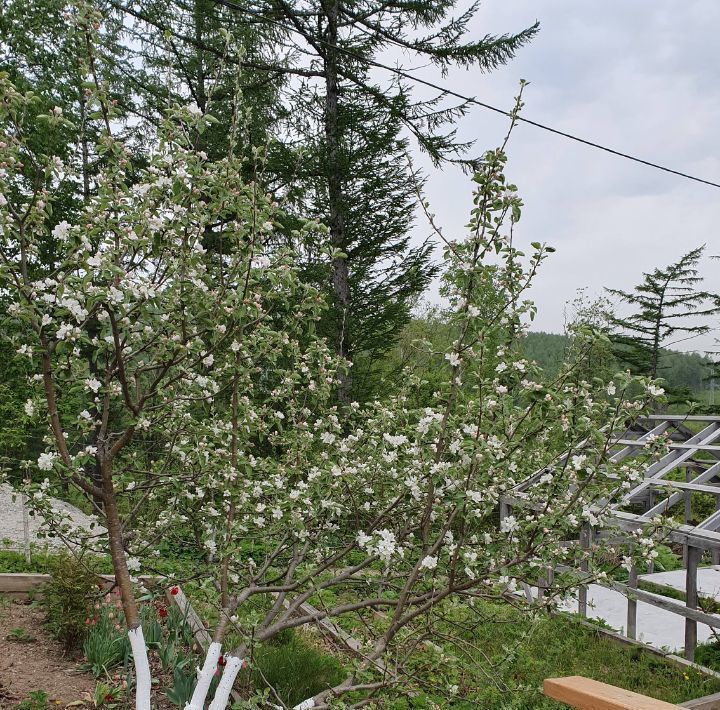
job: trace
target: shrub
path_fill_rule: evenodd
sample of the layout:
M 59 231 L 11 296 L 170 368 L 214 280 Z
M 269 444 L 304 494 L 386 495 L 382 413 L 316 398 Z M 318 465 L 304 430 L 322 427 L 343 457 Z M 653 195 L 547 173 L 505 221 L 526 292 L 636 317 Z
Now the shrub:
M 285 704 L 291 707 L 340 682 L 344 676 L 342 668 L 336 659 L 312 646 L 299 635 L 293 634 L 287 644 L 277 645 L 266 644 L 255 649 L 252 675 L 255 686 L 259 688 L 273 687 Z
M 68 651 L 75 652 L 79 650 L 87 633 L 87 621 L 92 615 L 93 602 L 98 593 L 98 576 L 86 566 L 83 561 L 66 553 L 48 560 L 48 571 L 51 576 L 50 580 L 43 588 L 43 604 L 47 617 L 47 624 L 51 634 L 63 644 Z

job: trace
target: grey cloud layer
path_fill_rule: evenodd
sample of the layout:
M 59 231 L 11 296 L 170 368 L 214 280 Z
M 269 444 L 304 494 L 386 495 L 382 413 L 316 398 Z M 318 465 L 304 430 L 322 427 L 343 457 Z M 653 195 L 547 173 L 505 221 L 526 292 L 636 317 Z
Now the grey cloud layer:
M 517 30 L 539 18 L 542 32 L 511 64 L 489 75 L 456 70 L 445 80 L 454 90 L 509 108 L 521 77 L 531 82 L 525 93 L 525 116 L 656 162 L 720 182 L 720 90 L 716 84 L 720 61 L 720 3 L 713 0 L 682 1 L 616 0 L 593 3 L 582 0 L 486 0 L 472 28 L 473 36 Z M 540 308 L 536 328 L 561 331 L 564 305 L 581 286 L 598 295 L 604 286 L 631 288 L 646 270 L 669 263 L 694 246 L 706 242 L 710 253 L 720 254 L 720 191 L 592 150 L 524 125 L 517 130 L 510 147 L 509 177 L 516 182 L 526 205 L 519 234 L 525 241 L 546 240 L 559 250 L 545 266 L 532 294 Z M 461 172 L 449 170 L 431 175 L 426 192 L 449 233 L 460 234 L 468 216 L 471 184 Z M 476 139 L 478 150 L 496 146 L 506 127 L 505 119 L 476 107 L 462 123 L 461 136 Z M 720 290 L 720 262 L 706 261 L 703 268 L 709 286 Z M 704 349 L 713 345 L 710 337 L 684 344 L 684 349 Z M 419 223 L 417 237 L 425 236 L 427 229 Z M 432 172 L 420 156 L 418 162 Z

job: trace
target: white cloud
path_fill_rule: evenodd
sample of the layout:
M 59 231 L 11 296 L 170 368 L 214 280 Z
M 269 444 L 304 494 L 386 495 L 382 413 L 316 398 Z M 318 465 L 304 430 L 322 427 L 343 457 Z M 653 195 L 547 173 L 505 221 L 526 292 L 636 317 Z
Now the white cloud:
M 471 29 L 471 35 L 515 31 L 540 19 L 541 33 L 512 63 L 488 75 L 457 70 L 444 80 L 425 69 L 420 75 L 497 106 L 510 107 L 521 77 L 531 82 L 525 93 L 525 116 L 669 167 L 720 182 L 720 93 L 716 88 L 717 51 L 714 31 L 720 24 L 720 4 L 711 0 L 689 0 L 680 4 L 671 0 L 609 0 L 603 4 L 545 0 L 486 0 Z M 563 324 L 563 307 L 581 285 L 600 295 L 604 286 L 629 289 L 642 279 L 642 272 L 671 263 L 687 250 L 706 242 L 710 253 L 720 253 L 720 191 L 571 142 L 528 126 L 520 126 L 511 140 L 508 174 L 518 185 L 525 206 L 518 234 L 521 239 L 546 241 L 557 247 L 557 254 L 546 262 L 533 294 L 540 308 L 536 328 L 559 331 Z M 430 175 L 426 189 L 433 209 L 449 235 L 461 233 L 470 207 L 470 181 L 458 170 L 447 168 L 441 173 L 433 172 L 425 158 L 415 158 Z M 477 107 L 461 122 L 460 137 L 476 139 L 478 151 L 498 145 L 508 124 L 504 118 Z M 720 262 L 704 261 L 707 288 L 720 288 Z M 682 345 L 686 349 L 710 347 L 712 339 L 707 337 Z M 416 237 L 424 238 L 429 230 L 419 222 Z

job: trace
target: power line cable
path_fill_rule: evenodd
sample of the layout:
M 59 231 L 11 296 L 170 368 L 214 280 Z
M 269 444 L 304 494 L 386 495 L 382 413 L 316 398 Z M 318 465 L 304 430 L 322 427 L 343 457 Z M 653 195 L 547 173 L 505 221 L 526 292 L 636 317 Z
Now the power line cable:
M 313 41 L 340 52 L 367 65 L 390 72 L 398 76 L 441 92 L 442 95 L 451 96 L 467 103 L 476 105 L 507 117 L 511 117 L 511 112 L 462 94 L 453 90 L 430 81 L 413 75 L 401 69 L 370 59 L 348 49 L 335 45 L 320 38 L 314 38 Z M 720 183 L 715 182 L 656 163 L 652 162 L 555 128 L 551 126 L 520 116 L 516 116 L 516 120 L 570 140 L 655 169 L 716 188 L 720 188 Z M 262 17 L 263 21 L 273 24 L 287 31 L 303 36 L 300 30 L 251 10 L 229 0 L 211 0 L 216 4 L 234 10 L 257 17 Z

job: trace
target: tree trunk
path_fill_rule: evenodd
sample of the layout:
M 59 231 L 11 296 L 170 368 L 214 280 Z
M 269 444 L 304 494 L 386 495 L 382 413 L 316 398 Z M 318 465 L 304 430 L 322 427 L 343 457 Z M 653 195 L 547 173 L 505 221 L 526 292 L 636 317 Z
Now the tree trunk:
M 205 84 L 206 77 L 205 72 L 205 57 L 201 48 L 204 40 L 205 20 L 207 13 L 211 12 L 211 8 L 201 0 L 196 0 L 193 5 L 193 19 L 195 39 L 197 46 L 196 57 L 197 65 L 195 69 L 195 97 L 199 108 L 204 114 L 207 109 L 207 94 Z M 193 79 L 188 75 L 188 83 Z
M 112 479 L 112 463 L 104 452 L 99 451 L 103 486 L 105 497 L 105 511 L 110 551 L 116 583 L 120 591 L 122 605 L 132 651 L 136 678 L 136 710 L 151 710 L 151 677 L 146 647 L 136 601 L 125 554 L 122 531 Z
M 340 152 L 338 106 L 339 91 L 337 57 L 339 0 L 331 0 L 326 4 L 327 26 L 324 62 L 326 89 L 324 119 L 327 150 L 326 157 L 326 168 L 328 196 L 330 240 L 333 248 L 343 250 L 347 249 L 343 209 L 343 178 Z M 351 362 L 350 340 L 348 333 L 348 321 L 350 303 L 349 270 L 346 258 L 334 258 L 331 265 L 332 283 L 337 321 L 337 331 L 335 337 L 335 348 L 338 355 Z M 338 395 L 340 402 L 346 404 L 351 401 L 352 375 L 349 371 L 341 373 Z

